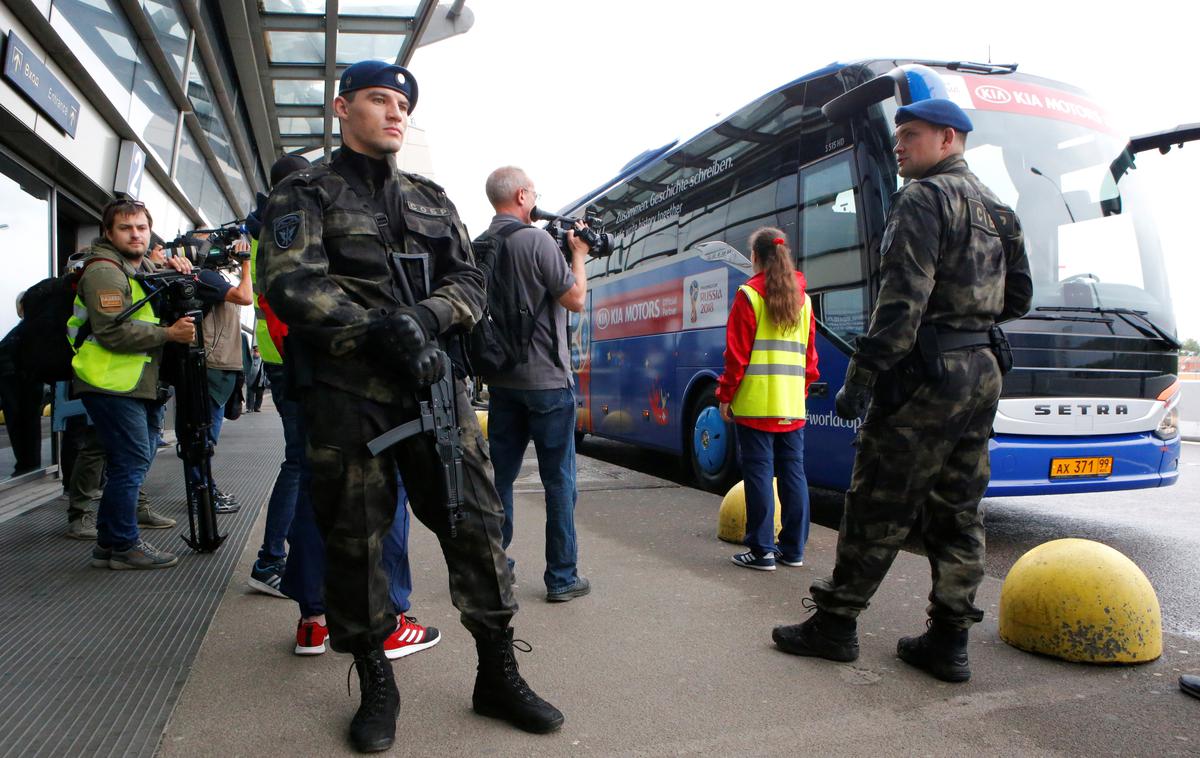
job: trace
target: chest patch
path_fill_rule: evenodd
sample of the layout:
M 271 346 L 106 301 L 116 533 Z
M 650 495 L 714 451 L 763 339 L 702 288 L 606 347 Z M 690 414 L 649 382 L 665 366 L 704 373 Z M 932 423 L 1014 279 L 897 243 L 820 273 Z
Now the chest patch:
M 447 217 L 450 213 L 449 209 L 445 208 L 431 207 L 419 204 L 410 200 L 405 202 L 409 209 L 417 213 L 434 217 Z
M 301 224 L 301 215 L 298 211 L 283 216 L 275 220 L 273 226 L 274 241 L 279 249 L 287 249 L 293 244 L 298 234 Z
M 101 311 L 108 312 L 116 312 L 122 310 L 123 299 L 121 291 L 115 290 L 102 290 L 98 292 L 99 307 Z

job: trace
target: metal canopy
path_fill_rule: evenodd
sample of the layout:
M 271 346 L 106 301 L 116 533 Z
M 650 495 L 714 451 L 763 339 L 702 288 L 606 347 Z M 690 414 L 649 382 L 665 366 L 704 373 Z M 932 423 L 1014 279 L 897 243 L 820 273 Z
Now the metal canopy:
M 383 60 L 407 66 L 419 44 L 426 44 L 468 31 L 474 19 L 464 0 L 439 6 L 436 0 L 256 0 L 219 0 L 230 27 L 246 22 L 241 29 L 230 29 L 231 42 L 246 44 L 234 56 L 264 171 L 284 152 L 313 153 L 327 158 L 340 141 L 337 121 L 326 107 L 335 95 L 340 74 L 349 64 L 368 59 Z

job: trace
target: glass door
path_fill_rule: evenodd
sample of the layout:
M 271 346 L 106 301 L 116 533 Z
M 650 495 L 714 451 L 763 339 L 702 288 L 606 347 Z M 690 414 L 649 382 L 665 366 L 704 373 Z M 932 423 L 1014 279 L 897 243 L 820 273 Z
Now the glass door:
M 0 481 L 38 470 L 52 463 L 49 418 L 43 416 L 43 410 L 49 402 L 47 386 L 25 375 L 21 368 L 20 349 L 22 308 L 20 299 L 26 289 L 51 274 L 51 186 L 4 154 L 0 152 L 0 334 L 4 335 L 0 343 L 0 408 L 3 412 L 4 422 L 0 437 Z

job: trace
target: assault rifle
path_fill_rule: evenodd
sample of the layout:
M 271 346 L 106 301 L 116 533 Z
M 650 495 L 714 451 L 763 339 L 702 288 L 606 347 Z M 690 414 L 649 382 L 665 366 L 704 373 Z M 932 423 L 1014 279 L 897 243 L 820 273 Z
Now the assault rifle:
M 417 434 L 428 433 L 433 434 L 438 455 L 441 461 L 443 477 L 447 493 L 450 535 L 453 539 L 457 533 L 457 524 L 466 518 L 461 505 L 464 486 L 464 460 L 462 444 L 462 431 L 457 418 L 456 394 L 453 382 L 451 363 L 448 357 L 443 356 L 445 368 L 441 377 L 429 387 L 429 400 L 419 400 L 419 417 L 392 429 L 367 443 L 370 452 L 374 457 L 394 445 Z

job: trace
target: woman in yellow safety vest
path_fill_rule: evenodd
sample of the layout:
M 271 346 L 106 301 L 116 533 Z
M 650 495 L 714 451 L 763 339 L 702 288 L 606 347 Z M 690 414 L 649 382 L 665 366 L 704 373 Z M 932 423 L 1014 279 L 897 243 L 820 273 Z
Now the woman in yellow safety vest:
M 809 529 L 809 496 L 804 466 L 805 399 L 809 385 L 819 377 L 811 301 L 805 291 L 805 276 L 794 268 L 792 254 L 782 230 L 764 226 L 750 236 L 751 259 L 755 274 L 739 288 L 728 320 L 725 365 L 716 393 L 723 419 L 734 422 L 739 460 L 743 472 L 746 510 L 746 551 L 731 558 L 737 566 L 773 572 L 777 560 L 787 566 L 802 566 Z M 772 477 L 777 480 L 782 526 L 776 542 Z

